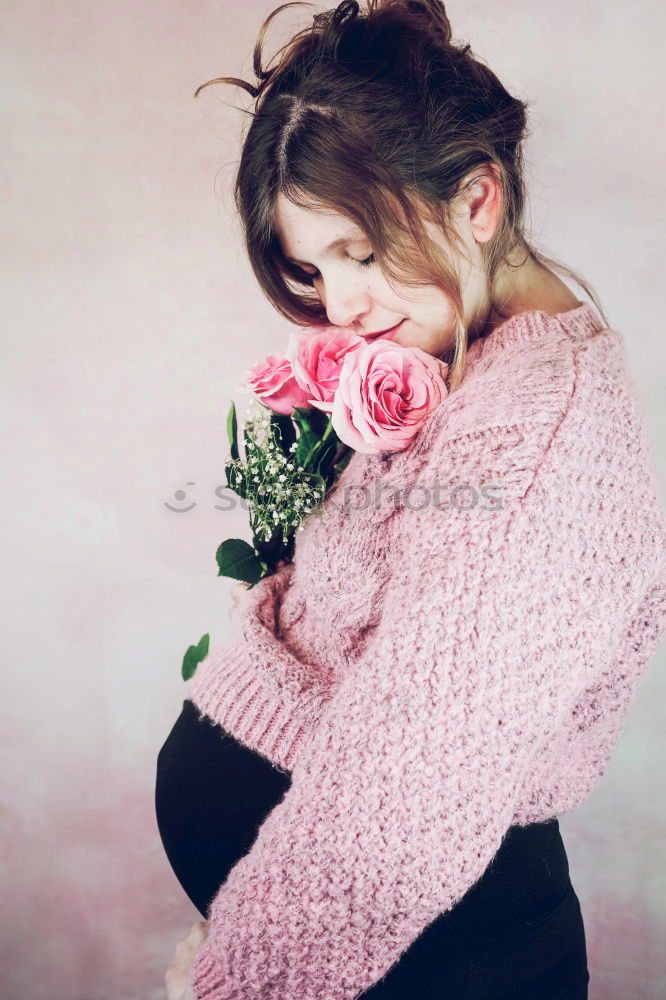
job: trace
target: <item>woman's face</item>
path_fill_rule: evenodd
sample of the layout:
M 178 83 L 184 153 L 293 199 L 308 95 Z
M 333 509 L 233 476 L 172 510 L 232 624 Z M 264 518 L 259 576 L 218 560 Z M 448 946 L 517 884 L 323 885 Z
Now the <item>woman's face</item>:
M 362 231 L 350 220 L 339 214 L 321 214 L 296 206 L 280 193 L 276 205 L 275 216 L 276 234 L 284 255 L 313 278 L 313 285 L 326 311 L 329 322 L 336 326 L 351 328 L 363 338 L 376 339 L 371 335 L 379 333 L 403 346 L 420 348 L 433 356 L 440 356 L 455 346 L 453 303 L 437 286 L 412 287 L 391 287 L 372 257 L 372 248 Z M 474 317 L 482 297 L 483 279 L 479 249 L 473 236 L 467 217 L 469 233 L 463 224 L 461 232 L 472 255 L 473 265 L 463 257 L 460 261 L 464 309 L 467 324 Z M 443 245 L 443 236 L 427 223 L 430 236 Z

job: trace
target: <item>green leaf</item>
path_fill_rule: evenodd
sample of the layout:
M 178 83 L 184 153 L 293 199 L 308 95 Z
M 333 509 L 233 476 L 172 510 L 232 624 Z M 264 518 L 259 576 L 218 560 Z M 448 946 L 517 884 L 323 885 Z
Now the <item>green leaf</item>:
M 227 539 L 220 544 L 216 553 L 216 559 L 219 570 L 218 575 L 225 576 L 254 585 L 262 576 L 264 572 L 261 561 L 254 548 L 247 542 L 241 539 Z
M 293 419 L 299 424 L 306 424 L 309 429 L 319 437 L 323 436 L 330 421 L 330 414 L 315 407 L 295 407 L 292 413 Z
M 296 407 L 293 412 L 294 419 L 298 424 L 300 431 L 295 457 L 297 464 L 306 471 L 316 471 L 321 468 L 322 455 L 329 456 L 329 441 L 334 441 L 338 445 L 339 440 L 333 428 L 329 414 L 316 408 L 307 409 Z
M 196 646 L 192 645 L 188 647 L 183 659 L 181 671 L 182 677 L 184 681 L 189 680 L 194 674 L 200 662 L 204 660 L 208 654 L 209 648 L 209 634 L 205 633 L 201 638 Z
M 292 418 L 298 426 L 301 434 L 309 434 L 317 437 L 321 436 L 318 432 L 318 420 L 317 415 L 320 411 L 310 408 L 295 407 L 292 412 Z
M 227 432 L 230 444 L 230 450 L 231 458 L 235 460 L 239 458 L 237 424 L 237 418 L 235 404 L 232 402 L 231 406 L 228 413 L 227 422 Z
M 321 436 L 316 429 L 313 423 L 312 411 L 299 408 L 295 408 L 293 412 L 298 423 L 300 432 L 295 453 L 295 461 L 300 467 L 309 471 L 308 461 L 319 443 Z
M 307 407 L 294 407 L 292 411 L 292 418 L 299 424 L 304 421 L 309 422 L 311 418 L 311 414 L 313 413 L 313 408 Z
M 328 452 L 330 442 L 323 439 L 317 439 L 310 450 L 305 459 L 305 468 L 309 470 L 316 471 L 320 466 L 322 455 Z M 335 452 L 335 444 L 333 441 L 333 455 Z

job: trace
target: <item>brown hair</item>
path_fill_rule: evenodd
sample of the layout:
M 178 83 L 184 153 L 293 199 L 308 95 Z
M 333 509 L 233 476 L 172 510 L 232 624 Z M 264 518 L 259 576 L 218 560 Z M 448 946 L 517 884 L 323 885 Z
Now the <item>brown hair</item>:
M 455 350 L 450 357 L 449 392 L 457 387 L 464 373 L 467 341 L 459 279 L 454 263 L 428 235 L 423 219 L 437 224 L 450 244 L 466 251 L 452 223 L 451 204 L 471 170 L 494 164 L 501 184 L 503 211 L 494 237 L 481 245 L 486 276 L 487 306 L 503 317 L 501 302 L 493 301 L 493 279 L 501 263 L 513 268 L 515 253 L 527 255 L 572 277 L 588 294 L 607 323 L 597 295 L 575 271 L 537 251 L 525 236 L 524 216 L 525 198 L 521 142 L 528 133 L 526 103 L 510 95 L 493 72 L 472 53 L 470 44 L 454 44 L 444 5 L 440 0 L 369 0 L 363 14 L 356 0 L 344 0 L 335 9 L 314 15 L 312 25 L 299 32 L 277 52 L 278 63 L 270 69 L 262 67 L 262 47 L 268 24 L 284 8 L 309 5 L 298 2 L 279 5 L 264 21 L 254 50 L 253 66 L 258 86 L 234 77 L 214 78 L 198 87 L 194 96 L 213 83 L 231 83 L 245 89 L 255 100 L 234 186 L 235 203 L 241 218 L 249 261 L 263 292 L 282 315 L 299 325 L 328 324 L 325 311 L 307 274 L 284 257 L 274 229 L 274 208 L 279 192 L 301 207 L 331 209 L 355 221 L 369 240 L 376 262 L 390 283 L 439 286 L 453 302 L 456 318 Z

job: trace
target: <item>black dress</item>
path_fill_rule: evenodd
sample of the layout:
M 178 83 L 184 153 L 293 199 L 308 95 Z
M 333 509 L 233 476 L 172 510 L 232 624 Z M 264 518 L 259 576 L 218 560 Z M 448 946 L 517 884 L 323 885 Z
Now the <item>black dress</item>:
M 453 908 L 433 921 L 380 981 L 359 996 L 358 1000 L 551 1000 L 587 1000 L 589 978 L 584 927 L 579 901 L 570 880 L 567 856 L 556 818 L 544 823 L 511 827 L 484 875 Z M 181 713 L 159 753 L 156 770 L 155 803 L 159 831 L 167 857 L 183 889 L 205 919 L 209 905 L 236 862 L 250 850 L 260 825 L 289 789 L 292 779 L 206 717 L 200 721 L 194 703 L 185 699 Z

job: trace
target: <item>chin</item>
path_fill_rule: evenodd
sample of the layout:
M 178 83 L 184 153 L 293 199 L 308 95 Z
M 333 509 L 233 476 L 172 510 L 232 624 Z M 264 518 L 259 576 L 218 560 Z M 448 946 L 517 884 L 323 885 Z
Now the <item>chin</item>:
M 428 352 L 430 352 L 430 348 L 428 344 L 424 344 L 422 339 L 417 337 L 401 336 L 399 333 L 392 341 L 403 347 L 414 348 L 419 348 Z

